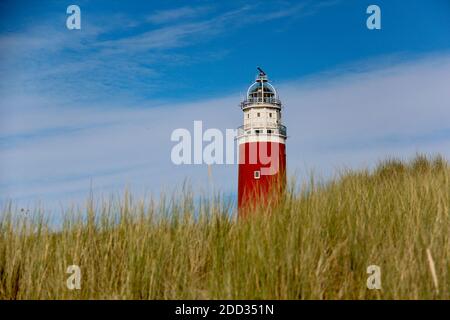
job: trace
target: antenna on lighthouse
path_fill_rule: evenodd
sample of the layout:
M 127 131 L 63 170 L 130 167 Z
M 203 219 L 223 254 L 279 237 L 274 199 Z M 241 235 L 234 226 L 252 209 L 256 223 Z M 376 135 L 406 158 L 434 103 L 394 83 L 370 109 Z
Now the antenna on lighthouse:
M 260 76 L 266 76 L 266 73 L 259 67 L 257 67 L 257 69 L 260 73 Z

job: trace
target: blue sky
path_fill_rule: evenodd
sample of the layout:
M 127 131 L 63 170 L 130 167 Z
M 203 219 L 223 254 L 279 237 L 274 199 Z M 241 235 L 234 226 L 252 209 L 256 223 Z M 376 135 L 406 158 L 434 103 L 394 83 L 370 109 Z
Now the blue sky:
M 285 106 L 285 119 L 290 135 L 288 142 L 288 166 L 291 173 L 300 173 L 313 169 L 330 176 L 340 166 L 358 167 L 372 164 L 389 155 L 405 157 L 420 151 L 448 155 L 450 140 L 450 94 L 446 83 L 450 83 L 450 0 L 384 1 L 341 0 L 309 1 L 237 1 L 219 2 L 197 1 L 1 1 L 0 6 L 0 192 L 2 199 L 12 199 L 26 206 L 40 201 L 51 204 L 82 201 L 92 187 L 99 194 L 119 192 L 127 186 L 137 193 L 156 192 L 174 187 L 188 177 L 200 189 L 208 189 L 205 166 L 173 166 L 170 161 L 170 132 L 179 127 L 192 128 L 192 120 L 204 120 L 206 127 L 233 128 L 241 125 L 241 114 L 237 106 L 244 92 L 255 76 L 255 66 L 262 66 L 277 87 Z M 236 166 L 219 166 L 213 169 L 215 187 L 231 194 L 235 192 Z M 81 7 L 82 29 L 69 31 L 65 26 L 66 9 L 72 3 Z M 382 14 L 382 30 L 366 29 L 366 8 L 371 4 L 379 4 Z
M 240 90 L 248 84 L 249 74 L 253 75 L 255 65 L 262 65 L 270 72 L 272 79 L 287 80 L 329 69 L 337 65 L 386 54 L 399 53 L 415 54 L 449 48 L 449 0 L 413 1 L 407 5 L 401 0 L 381 1 L 383 32 L 374 32 L 365 28 L 366 10 L 371 1 L 351 0 L 344 1 L 327 0 L 290 2 L 284 1 L 232 1 L 225 5 L 203 1 L 80 1 L 83 21 L 82 31 L 69 32 L 65 29 L 66 7 L 72 2 L 54 1 L 7 1 L 2 3 L 1 31 L 4 36 L 22 35 L 22 39 L 16 39 L 17 51 L 11 48 L 14 53 L 23 53 L 27 61 L 16 61 L 13 70 L 35 68 L 43 73 L 39 85 L 32 83 L 29 90 L 61 91 L 73 91 L 93 99 L 111 98 L 111 94 L 138 99 L 168 99 L 168 90 L 172 99 L 183 99 L 213 96 Z M 45 40 L 40 48 L 38 42 L 42 36 Z M 49 69 L 57 69 L 52 75 L 50 80 Z M 74 77 L 68 81 L 64 78 L 69 74 Z M 65 84 L 53 82 L 66 80 Z

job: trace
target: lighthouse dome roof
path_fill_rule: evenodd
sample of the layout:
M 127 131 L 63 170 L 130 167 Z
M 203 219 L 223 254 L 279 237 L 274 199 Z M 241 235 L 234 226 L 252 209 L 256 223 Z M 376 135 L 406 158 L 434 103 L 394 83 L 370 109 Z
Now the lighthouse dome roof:
M 243 110 L 249 108 L 261 106 L 280 109 L 282 105 L 275 88 L 272 84 L 269 83 L 267 75 L 262 69 L 258 67 L 259 74 L 256 78 L 255 82 L 248 88 L 246 98 L 242 101 L 240 105 Z
M 269 82 L 265 81 L 257 81 L 254 83 L 248 88 L 247 95 L 250 98 L 264 97 L 268 97 L 277 98 L 277 93 L 275 89 Z

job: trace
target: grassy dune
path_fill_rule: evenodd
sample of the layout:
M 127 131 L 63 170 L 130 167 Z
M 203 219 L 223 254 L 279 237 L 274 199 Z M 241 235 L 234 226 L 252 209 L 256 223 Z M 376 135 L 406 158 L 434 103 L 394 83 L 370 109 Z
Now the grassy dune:
M 440 158 L 429 159 L 419 156 L 407 163 L 392 160 L 382 163 L 374 170 L 343 172 L 331 182 L 317 183 L 312 180 L 298 191 L 288 190 L 277 205 L 258 208 L 251 218 L 238 221 L 230 214 L 231 206 L 219 198 L 194 205 L 194 196 L 188 191 L 157 203 L 135 201 L 128 195 L 122 200 L 99 204 L 89 201 L 84 213 L 67 212 L 62 230 L 52 231 L 44 217 L 38 214 L 27 216 L 7 206 L 0 215 L 0 299 L 295 299 L 448 299 L 450 294 L 450 166 Z M 381 269 L 382 290 L 368 290 L 366 286 L 368 265 L 378 265 Z M 81 290 L 70 290 L 66 287 L 67 267 L 74 264 L 81 267 Z

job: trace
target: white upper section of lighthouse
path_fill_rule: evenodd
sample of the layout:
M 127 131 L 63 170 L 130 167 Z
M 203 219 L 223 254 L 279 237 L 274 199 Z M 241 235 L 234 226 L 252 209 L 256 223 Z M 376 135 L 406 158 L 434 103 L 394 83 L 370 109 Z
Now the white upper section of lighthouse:
M 244 115 L 244 125 L 239 128 L 238 136 L 241 138 L 246 137 L 244 138 L 252 137 L 251 140 L 264 138 L 285 139 L 286 137 L 286 127 L 281 124 L 281 109 L 282 105 L 275 87 L 270 84 L 267 76 L 264 71 L 258 68 L 259 72 L 255 82 L 248 88 L 246 98 L 242 101 L 240 105 Z

